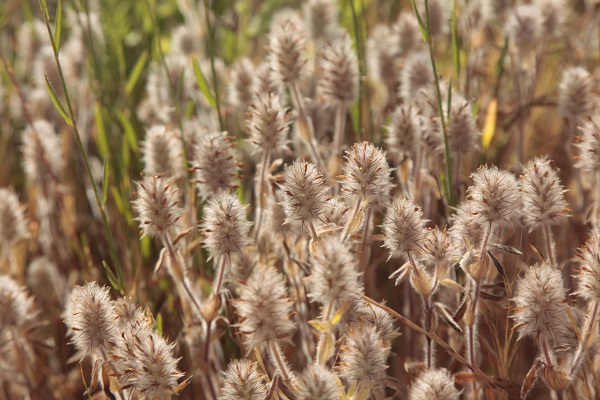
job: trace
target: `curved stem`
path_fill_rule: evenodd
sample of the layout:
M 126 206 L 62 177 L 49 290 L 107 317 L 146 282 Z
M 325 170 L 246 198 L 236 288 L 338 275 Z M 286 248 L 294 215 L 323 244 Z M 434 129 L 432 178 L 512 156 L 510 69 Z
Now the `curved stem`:
M 268 346 L 272 356 L 278 368 L 282 378 L 284 382 L 289 382 L 290 379 L 284 359 L 284 357 L 279 346 L 274 342 L 270 341 Z

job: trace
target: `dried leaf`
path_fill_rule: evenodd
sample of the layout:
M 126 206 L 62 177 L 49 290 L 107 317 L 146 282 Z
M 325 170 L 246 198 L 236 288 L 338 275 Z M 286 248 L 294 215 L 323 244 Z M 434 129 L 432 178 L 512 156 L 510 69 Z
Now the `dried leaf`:
M 498 302 L 502 301 L 504 298 L 504 296 L 500 296 L 491 294 L 482 290 L 481 290 L 479 294 L 480 298 L 491 301 Z
M 539 376 L 540 370 L 540 362 L 538 358 L 536 360 L 526 375 L 522 385 L 520 395 L 522 400 L 525 400 L 529 395 L 535 386 L 537 382 Z
M 440 303 L 434 303 L 434 305 L 435 309 L 438 313 L 449 326 L 459 333 L 463 333 L 462 329 L 450 314 L 445 306 Z
M 505 269 L 504 268 L 500 261 L 496 258 L 492 252 L 488 250 L 487 252 L 490 257 L 492 260 L 497 271 L 501 276 L 506 277 Z
M 491 243 L 490 246 L 494 247 L 499 250 L 515 255 L 516 255 L 520 256 L 524 254 L 519 250 L 513 247 L 505 245 L 493 243 Z
M 324 364 L 330 359 L 333 354 L 334 350 L 334 335 L 330 332 L 323 332 L 324 338 L 319 341 L 319 345 L 317 351 L 317 359 L 319 364 Z
M 462 385 L 473 382 L 477 381 L 477 378 L 472 372 L 468 371 L 458 371 L 454 376 L 456 384 L 457 383 Z

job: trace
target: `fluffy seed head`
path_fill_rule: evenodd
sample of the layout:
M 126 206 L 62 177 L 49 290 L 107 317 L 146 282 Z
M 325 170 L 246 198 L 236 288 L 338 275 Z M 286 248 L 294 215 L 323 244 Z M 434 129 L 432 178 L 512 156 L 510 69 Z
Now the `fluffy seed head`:
M 23 209 L 16 194 L 11 190 L 4 188 L 0 188 L 0 254 L 2 249 L 8 249 L 15 243 L 30 236 L 27 226 L 27 222 L 24 216 Z
M 558 87 L 558 104 L 561 115 L 568 118 L 575 119 L 592 114 L 598 102 L 597 85 L 592 75 L 586 69 L 579 67 L 570 67 L 563 72 L 562 78 Z
M 400 73 L 400 84 L 399 95 L 405 102 L 410 103 L 414 102 L 420 90 L 426 90 L 432 86 L 434 82 L 433 73 L 431 65 L 431 61 L 428 54 L 424 52 L 420 52 L 416 53 L 413 53 L 407 60 Z
M 563 302 L 566 293 L 561 272 L 548 263 L 544 263 L 533 266 L 529 269 L 523 278 L 519 279 L 515 296 L 513 300 L 515 305 L 513 315 L 519 334 L 519 339 L 528 336 L 535 336 L 542 333 L 549 341 L 558 345 L 564 342 L 564 338 L 568 337 L 572 332 L 571 324 L 567 312 L 567 305 Z
M 99 351 L 108 351 L 112 348 L 117 336 L 115 321 L 116 316 L 113 305 L 109 295 L 109 287 L 99 287 L 95 281 L 82 286 L 75 286 L 71 292 L 69 303 L 64 314 L 65 321 L 72 339 L 72 342 L 78 350 L 85 354 L 89 354 Z
M 327 40 L 333 35 L 337 27 L 338 12 L 339 12 L 336 0 L 310 0 L 305 3 L 303 9 L 305 18 L 306 26 L 310 35 L 313 40 Z
M 565 0 L 534 0 L 542 14 L 543 22 L 544 34 L 550 37 L 557 37 L 561 32 L 562 27 L 568 14 L 569 10 L 565 3 Z
M 281 105 L 278 94 L 269 91 L 265 93 L 258 93 L 248 111 L 246 122 L 246 127 L 250 141 L 258 152 L 262 153 L 267 152 L 271 154 L 285 151 L 289 142 L 287 138 L 290 125 L 292 121 L 286 109 Z
M 160 238 L 162 234 L 175 227 L 183 212 L 179 204 L 179 192 L 173 178 L 167 178 L 163 176 L 144 176 L 141 182 L 137 182 L 137 198 L 132 202 L 138 214 L 137 220 L 142 230 L 144 236 L 148 235 L 152 237 Z
M 454 384 L 454 378 L 447 369 L 441 368 L 443 369 L 429 369 L 424 372 L 416 379 L 412 383 L 409 390 L 409 400 L 458 400 L 461 393 L 461 391 L 457 390 Z
M 388 135 L 385 140 L 388 156 L 397 166 L 405 160 L 414 156 L 423 138 L 423 130 L 421 118 L 416 107 L 404 104 L 397 107 L 392 116 L 389 127 L 387 127 Z
M 21 150 L 23 155 L 23 168 L 28 179 L 33 183 L 38 183 L 61 177 L 63 163 L 62 146 L 59 138 L 50 122 L 43 120 L 38 120 L 33 122 L 33 126 L 26 129 L 23 134 Z
M 337 308 L 357 297 L 361 289 L 358 281 L 359 275 L 357 268 L 355 257 L 351 254 L 350 249 L 346 244 L 342 243 L 339 237 L 330 235 L 321 239 L 315 251 L 310 257 L 312 278 L 309 282 L 309 292 L 308 297 L 314 302 L 318 302 L 325 305 L 333 305 Z
M 339 400 L 341 390 L 338 384 L 339 379 L 331 369 L 319 364 L 310 364 L 298 378 L 298 386 L 297 400 Z
M 364 329 L 368 330 L 372 328 L 376 330 L 384 342 L 388 342 L 401 335 L 395 326 L 395 320 L 391 315 L 379 308 L 367 303 L 361 299 L 354 299 L 351 303 L 348 309 L 343 316 L 346 326 L 351 330 L 355 330 Z
M 242 57 L 231 67 L 230 83 L 228 87 L 228 102 L 235 108 L 244 112 L 251 103 L 253 99 L 252 85 L 254 78 L 254 66 L 248 57 Z
M 511 41 L 521 53 L 527 53 L 538 43 L 542 36 L 544 19 L 540 10 L 536 4 L 521 4 L 514 9 L 510 15 L 505 26 L 505 30 Z
M 375 329 L 360 329 L 355 331 L 351 331 L 346 338 L 346 343 L 343 347 L 340 356 L 340 373 L 348 380 L 350 384 L 357 384 L 364 388 L 372 389 L 381 385 L 385 382 L 386 377 L 387 361 L 390 351 L 390 347 L 385 344 Z
M 0 314 L 0 338 L 3 338 L 3 333 L 9 329 L 14 329 L 18 331 L 22 331 L 35 321 L 37 320 L 38 314 L 34 309 L 33 299 L 28 295 L 24 288 L 20 287 L 16 281 L 7 275 L 0 275 L 0 308 L 2 311 Z
M 270 92 L 276 95 L 281 99 L 285 97 L 283 86 L 280 81 L 276 79 L 272 70 L 271 63 L 267 61 L 264 61 L 255 68 L 252 90 L 255 96 L 264 93 Z
M 399 68 L 396 51 L 397 45 L 397 39 L 393 34 L 389 26 L 385 25 L 377 25 L 370 33 L 367 43 L 367 48 L 369 72 L 376 79 L 384 83 L 388 87 L 395 88 L 399 76 L 398 68 Z
M 235 185 L 238 169 L 235 150 L 232 145 L 226 132 L 212 132 L 201 137 L 199 142 L 195 147 L 194 160 L 192 164 L 194 171 L 194 175 L 199 195 L 204 199 L 210 196 L 216 195 L 220 190 L 227 191 Z
M 323 50 L 321 67 L 319 79 L 319 89 L 325 101 L 335 104 L 342 103 L 350 103 L 356 100 L 358 93 L 359 75 L 357 58 L 352 47 L 352 43 L 348 34 L 344 32 L 341 36 L 327 44 Z
M 417 20 L 413 12 L 404 11 L 400 13 L 397 23 L 393 27 L 393 34 L 398 40 L 398 49 L 400 56 L 405 57 L 415 51 L 423 49 L 424 44 Z
M 545 157 L 536 157 L 528 162 L 524 167 L 522 176 L 520 178 L 520 191 L 522 192 L 523 208 L 524 209 L 523 218 L 526 227 L 532 230 L 539 228 L 546 224 L 557 224 L 566 218 L 568 209 L 564 196 L 564 190 L 561 184 L 558 172 L 552 165 L 550 160 Z
M 29 265 L 27 272 L 27 283 L 32 293 L 41 304 L 52 305 L 63 309 L 68 295 L 68 286 L 65 277 L 51 260 L 45 256 L 34 258 Z
M 459 253 L 456 245 L 452 243 L 445 230 L 441 230 L 437 227 L 428 231 L 425 241 L 423 245 L 425 251 L 423 253 L 421 259 L 425 265 L 432 267 L 436 269 L 436 276 L 439 278 L 443 278 L 449 267 L 458 260 L 460 253 Z
M 477 128 L 475 118 L 472 112 L 470 103 L 461 96 L 456 94 L 452 96 L 452 101 L 448 129 L 448 137 L 450 150 L 451 154 L 461 154 L 465 155 L 477 151 L 479 147 L 481 133 Z
M 577 139 L 575 145 L 578 150 L 578 156 L 575 162 L 575 166 L 582 169 L 594 171 L 600 169 L 600 117 L 596 116 L 587 120 L 580 128 L 581 135 Z
M 267 388 L 263 374 L 258 369 L 256 364 L 246 359 L 232 360 L 223 374 L 223 383 L 221 400 L 264 400 L 267 395 Z
M 303 223 L 314 223 L 320 219 L 325 210 L 326 204 L 329 198 L 329 188 L 324 177 L 313 164 L 297 159 L 292 165 L 286 166 L 283 177 L 283 181 L 280 185 L 283 199 L 282 204 L 286 219 L 285 224 L 295 220 Z
M 285 283 L 285 278 L 273 267 L 256 267 L 247 283 L 240 288 L 240 298 L 233 304 L 240 318 L 239 331 L 249 352 L 256 347 L 265 347 L 271 342 L 290 340 L 295 330 L 295 323 L 289 319 L 292 311 L 292 304 L 288 298 Z
M 600 299 L 600 237 L 597 233 L 589 239 L 583 247 L 579 248 L 577 252 L 578 262 L 580 267 L 575 276 L 578 282 L 578 289 L 575 293 L 584 299 L 589 300 Z
M 119 331 L 124 331 L 129 328 L 135 331 L 142 329 L 150 329 L 151 323 L 142 310 L 131 298 L 123 297 L 113 302 L 116 319 L 116 326 Z
M 271 66 L 277 80 L 289 84 L 300 81 L 305 72 L 305 68 L 307 61 L 305 50 L 306 45 L 305 28 L 302 21 L 296 12 L 286 10 L 279 13 L 275 18 L 271 26 L 270 39 L 270 58 Z
M 427 220 L 423 219 L 423 213 L 420 207 L 410 199 L 404 196 L 400 196 L 395 198 L 392 204 L 388 208 L 384 217 L 382 228 L 384 236 L 384 245 L 389 251 L 390 258 L 406 257 L 408 252 L 417 252 L 423 249 L 427 233 L 426 224 Z
M 449 27 L 450 13 L 449 3 L 442 0 L 428 0 L 428 7 L 430 30 L 430 34 L 433 36 L 438 36 L 447 33 Z M 426 13 L 425 6 L 425 2 L 422 0 L 416 2 L 420 12 L 420 14 L 425 22 Z
M 477 171 L 470 176 L 473 181 L 473 186 L 469 187 L 467 191 L 470 206 L 470 210 L 477 218 L 477 222 L 482 224 L 489 223 L 497 224 L 500 226 L 511 226 L 518 216 L 519 211 L 520 196 L 517 182 L 514 176 L 507 171 L 500 170 L 495 166 L 489 166 L 485 165 L 479 167 Z
M 376 148 L 372 143 L 366 142 L 355 143 L 351 149 L 346 151 L 341 184 L 342 189 L 354 202 L 359 201 L 365 201 L 374 206 L 385 205 L 388 200 L 389 192 L 392 186 L 391 179 L 391 172 L 384 153 L 381 149 Z
M 250 242 L 248 235 L 252 223 L 246 219 L 246 207 L 242 205 L 236 196 L 225 192 L 222 192 L 209 199 L 204 210 L 204 221 L 202 226 L 205 236 L 205 246 L 212 257 L 219 257 L 223 255 L 229 255 L 232 253 L 241 253 L 244 246 L 248 245 Z
M 146 133 L 146 137 L 142 145 L 144 168 L 144 173 L 148 175 L 157 175 L 164 174 L 169 177 L 180 178 L 185 175 L 185 171 L 183 167 L 182 150 L 181 142 L 176 131 L 169 129 L 162 125 L 153 125 Z
M 450 222 L 451 226 L 449 230 L 449 235 L 454 245 L 462 251 L 471 248 L 478 247 L 483 235 L 483 226 L 478 220 L 478 216 L 473 213 L 472 208 L 473 204 L 468 201 L 464 201 L 458 206 L 455 214 L 451 216 Z

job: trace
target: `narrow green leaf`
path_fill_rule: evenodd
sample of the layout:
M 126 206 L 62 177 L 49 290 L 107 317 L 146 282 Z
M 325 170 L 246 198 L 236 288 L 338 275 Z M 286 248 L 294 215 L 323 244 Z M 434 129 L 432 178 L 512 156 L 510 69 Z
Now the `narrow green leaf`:
M 132 92 L 135 87 L 144 68 L 148 59 L 149 54 L 147 50 L 144 50 L 138 59 L 130 75 L 127 80 L 125 88 L 125 92 L 128 96 Z
M 428 43 L 428 31 L 426 25 L 423 20 L 416 6 L 415 1 L 416 0 L 411 0 L 411 5 L 415 13 L 418 23 L 420 31 L 424 41 Z
M 102 204 L 103 208 L 106 205 L 108 193 L 109 180 L 109 172 L 108 153 L 105 153 L 103 168 L 103 173 L 102 188 L 103 192 L 102 197 Z
M 460 76 L 460 51 L 458 34 L 457 21 L 457 2 L 458 1 L 454 0 L 454 4 L 453 9 L 451 21 L 452 39 L 452 47 L 453 61 L 455 72 L 456 77 L 459 78 Z
M 62 0 L 58 0 L 57 5 L 54 32 L 54 43 L 57 50 L 57 52 L 60 48 L 60 43 L 62 28 Z
M 46 0 L 40 0 L 40 6 L 43 13 L 43 18 L 44 16 L 45 21 L 49 21 L 49 14 Z
M 158 334 L 162 336 L 163 329 L 163 325 L 162 314 L 159 312 L 156 317 L 155 319 L 156 323 L 156 329 L 158 333 Z
M 60 114 L 68 125 L 73 127 L 73 123 L 72 121 L 58 97 L 55 91 L 46 74 L 45 75 L 45 82 L 47 90 L 55 107 Z
M 103 259 L 102 263 L 110 283 L 112 287 L 119 291 L 120 291 L 120 286 L 117 278 L 110 268 L 107 263 Z
M 205 97 L 208 102 L 210 106 L 216 109 L 216 100 L 203 73 L 201 69 L 197 58 L 193 58 L 193 68 L 197 83 L 201 91 Z
M 123 129 L 129 145 L 134 151 L 138 151 L 138 142 L 134 127 L 127 117 L 119 110 L 116 110 L 116 114 L 118 119 L 121 124 Z
M 451 107 L 452 103 L 452 80 L 453 78 L 451 76 L 450 81 L 448 87 L 447 100 L 446 98 L 447 106 L 447 111 L 446 109 L 447 115 L 447 123 L 450 124 Z
M 96 123 L 97 133 L 98 131 L 97 139 L 97 143 L 100 154 L 104 154 L 108 153 L 108 140 L 102 114 L 102 109 L 100 103 L 96 102 L 94 109 Z

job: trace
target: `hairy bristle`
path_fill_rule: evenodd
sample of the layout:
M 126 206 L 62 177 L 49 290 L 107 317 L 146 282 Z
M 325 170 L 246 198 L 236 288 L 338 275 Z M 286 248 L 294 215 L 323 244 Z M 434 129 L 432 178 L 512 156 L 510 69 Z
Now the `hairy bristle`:
M 416 379 L 412 383 L 409 390 L 409 400 L 458 400 L 462 391 L 457 390 L 454 383 L 454 378 L 448 370 L 444 369 L 429 369 L 424 372 Z
M 229 191 L 236 183 L 238 167 L 235 148 L 233 147 L 227 132 L 210 132 L 202 137 L 194 149 L 194 160 L 192 164 L 194 172 L 194 177 L 199 194 L 204 200 L 208 197 L 216 195 L 220 190 Z
M 223 373 L 223 380 L 221 400 L 264 400 L 267 395 L 267 388 L 264 375 L 257 369 L 257 364 L 245 359 L 237 359 L 230 362 L 227 368 Z
M 345 33 L 328 43 L 323 50 L 319 82 L 319 88 L 324 100 L 333 104 L 344 103 L 350 103 L 357 99 L 358 93 L 359 79 L 358 62 L 352 46 L 351 38 Z
M 166 232 L 175 227 L 183 212 L 180 203 L 179 192 L 173 178 L 167 178 L 163 176 L 144 176 L 141 182 L 137 182 L 137 198 L 133 201 L 133 205 L 138 214 L 137 220 L 143 233 L 143 237 L 147 235 L 160 238 Z
M 186 174 L 183 166 L 182 149 L 181 141 L 177 132 L 162 125 L 154 125 L 146 132 L 146 136 L 142 145 L 144 168 L 144 173 L 148 175 L 157 175 L 164 174 L 169 177 L 180 178 Z

